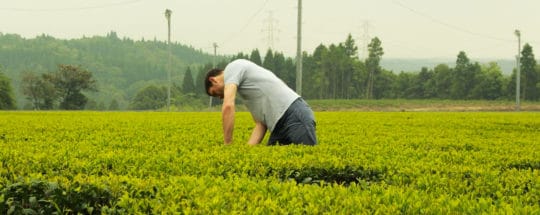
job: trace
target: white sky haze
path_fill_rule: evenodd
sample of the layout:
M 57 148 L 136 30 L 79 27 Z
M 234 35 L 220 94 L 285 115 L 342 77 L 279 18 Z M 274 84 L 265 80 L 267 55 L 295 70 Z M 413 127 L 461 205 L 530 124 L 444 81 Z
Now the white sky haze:
M 257 47 L 263 55 L 269 46 L 290 56 L 296 55 L 297 0 L 200 0 L 194 1 L 164 0 L 0 0 L 0 31 L 4 34 L 18 34 L 26 38 L 33 38 L 38 35 L 45 34 L 62 39 L 80 38 L 84 36 L 104 35 L 113 30 L 120 36 L 138 40 L 167 40 L 167 26 L 164 9 L 171 9 L 172 40 L 179 43 L 189 45 L 209 53 L 213 53 L 212 43 L 218 43 L 218 54 L 248 53 Z M 379 37 L 385 53 L 383 58 L 455 58 L 460 51 L 465 51 L 470 58 L 513 59 L 517 53 L 517 38 L 513 33 L 518 28 L 521 32 L 522 45 L 529 42 L 538 57 L 540 48 L 540 0 L 454 0 L 450 1 L 432 0 L 303 0 L 303 50 L 311 53 L 320 44 L 328 45 L 342 43 L 350 32 L 359 47 L 359 55 L 363 57 L 366 38 Z

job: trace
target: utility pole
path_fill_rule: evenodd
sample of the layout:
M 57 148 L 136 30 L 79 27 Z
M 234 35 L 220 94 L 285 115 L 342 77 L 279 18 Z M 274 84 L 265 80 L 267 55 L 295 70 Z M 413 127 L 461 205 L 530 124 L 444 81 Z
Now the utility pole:
M 217 50 L 218 46 L 217 43 L 214 42 L 213 44 L 214 52 L 213 63 L 213 67 L 216 68 L 217 66 Z M 209 101 L 209 106 L 208 106 L 210 110 L 212 107 L 213 98 L 214 97 L 210 96 Z
M 214 42 L 213 44 L 214 52 L 213 63 L 213 67 L 217 67 L 216 63 L 217 61 L 217 50 L 218 46 L 217 43 Z
M 172 60 L 171 47 L 171 20 L 170 20 L 172 12 L 170 9 L 166 9 L 165 14 L 167 20 L 168 26 L 168 66 L 167 71 L 168 75 L 167 94 L 167 111 L 170 111 L 171 89 L 171 68 L 172 70 L 171 64 Z
M 298 0 L 298 14 L 297 23 L 298 21 L 297 28 L 297 47 L 296 68 L 296 90 L 297 94 L 302 95 L 302 49 L 301 44 L 302 32 L 301 28 L 302 22 L 302 0 Z
M 516 111 L 520 111 L 520 81 L 521 77 L 520 72 L 520 62 L 521 46 L 521 42 L 520 37 L 521 35 L 519 30 L 515 30 L 515 32 L 514 32 L 518 39 L 518 53 L 516 57 L 517 66 L 516 81 Z

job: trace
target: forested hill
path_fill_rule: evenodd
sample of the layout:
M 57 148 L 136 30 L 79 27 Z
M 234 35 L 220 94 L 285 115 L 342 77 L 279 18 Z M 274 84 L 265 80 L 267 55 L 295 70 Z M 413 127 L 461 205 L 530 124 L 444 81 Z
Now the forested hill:
M 115 32 L 111 32 L 105 36 L 84 37 L 80 39 L 63 40 L 44 35 L 29 39 L 13 34 L 0 34 L 0 73 L 6 74 L 11 81 L 15 94 L 16 106 L 20 109 L 29 109 L 37 105 L 31 105 L 22 92 L 21 81 L 28 74 L 38 74 L 56 72 L 61 64 L 77 66 L 92 73 L 93 78 L 97 81 L 97 92 L 85 92 L 79 101 L 85 108 L 94 110 L 115 109 L 124 110 L 128 109 L 143 110 L 164 108 L 167 101 L 178 107 L 187 106 L 195 108 L 208 105 L 208 98 L 202 89 L 204 74 L 215 62 L 222 68 L 231 59 L 246 58 L 272 71 L 292 88 L 296 89 L 295 62 L 293 58 L 284 56 L 281 52 L 269 50 L 262 56 L 258 50 L 253 50 L 251 54 L 240 53 L 235 56 L 219 56 L 216 60 L 212 55 L 182 44 L 171 44 L 171 69 L 172 90 L 165 89 L 168 77 L 169 53 L 169 46 L 165 41 L 147 40 L 134 41 L 128 38 L 119 38 Z M 460 51 L 455 60 L 386 59 L 382 57 L 384 52 L 381 42 L 376 36 L 369 45 L 376 47 L 366 60 L 358 59 L 357 47 L 349 34 L 346 41 L 338 44 L 320 45 L 311 54 L 305 53 L 303 63 L 304 68 L 302 94 L 307 99 L 389 99 L 396 98 L 419 99 L 510 99 L 515 93 L 515 75 L 512 77 L 513 61 L 509 60 L 492 62 L 470 61 L 465 52 Z M 540 69 L 534 60 L 522 62 L 521 77 L 528 77 L 521 86 L 524 99 L 536 100 L 540 98 L 538 87 Z M 526 44 L 522 53 L 523 59 L 535 59 L 530 45 Z
M 17 102 L 21 107 L 25 101 L 25 96 L 21 93 L 20 85 L 22 74 L 26 72 L 32 72 L 38 74 L 57 70 L 58 64 L 66 64 L 77 65 L 93 73 L 94 77 L 97 81 L 100 93 L 92 96 L 95 101 L 109 100 L 113 97 L 118 97 L 119 102 L 133 95 L 143 86 L 153 83 L 165 82 L 167 78 L 168 54 L 168 46 L 165 41 L 149 40 L 136 41 L 126 38 L 119 38 L 115 32 L 111 32 L 104 36 L 96 36 L 70 40 L 58 39 L 45 35 L 29 39 L 15 34 L 6 34 L 0 33 L 0 68 L 13 82 Z M 171 45 L 172 58 L 171 62 L 172 68 L 172 82 L 180 84 L 187 66 L 195 67 L 212 62 L 213 56 L 191 47 L 176 43 Z

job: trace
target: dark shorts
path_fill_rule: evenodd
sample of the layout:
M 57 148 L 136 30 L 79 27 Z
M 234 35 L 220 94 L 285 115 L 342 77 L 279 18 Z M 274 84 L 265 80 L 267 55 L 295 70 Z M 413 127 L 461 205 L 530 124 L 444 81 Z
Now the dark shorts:
M 276 124 L 276 125 L 269 138 L 268 145 L 287 145 L 292 143 L 296 144 L 315 145 L 317 144 L 316 129 L 316 124 L 313 112 L 306 102 L 301 98 L 299 98 L 293 102 Z

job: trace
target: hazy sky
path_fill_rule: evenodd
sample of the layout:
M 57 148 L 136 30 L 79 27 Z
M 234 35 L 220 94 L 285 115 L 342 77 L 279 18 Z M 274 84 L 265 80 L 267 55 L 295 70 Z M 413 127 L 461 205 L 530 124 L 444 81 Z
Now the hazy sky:
M 289 56 L 296 56 L 297 0 L 195 0 L 189 1 L 153 0 L 0 0 L 0 32 L 18 34 L 28 39 L 44 33 L 62 39 L 79 38 L 83 36 L 104 35 L 115 30 L 120 37 L 128 37 L 135 40 L 156 38 L 163 41 L 167 40 L 167 26 L 164 12 L 167 8 L 172 10 L 172 40 L 213 54 L 212 43 L 218 43 L 218 54 L 248 53 L 257 48 L 264 54 L 270 45 Z M 378 37 L 381 41 L 385 53 L 383 58 L 455 58 L 460 51 L 465 51 L 470 58 L 513 59 L 517 52 L 517 38 L 514 34 L 515 28 L 521 31 L 522 44 L 529 43 L 540 57 L 540 0 L 534 0 L 333 0 L 303 0 L 303 50 L 311 53 L 320 44 L 328 45 L 342 43 L 350 32 L 360 48 L 359 56 L 364 56 L 365 38 Z

